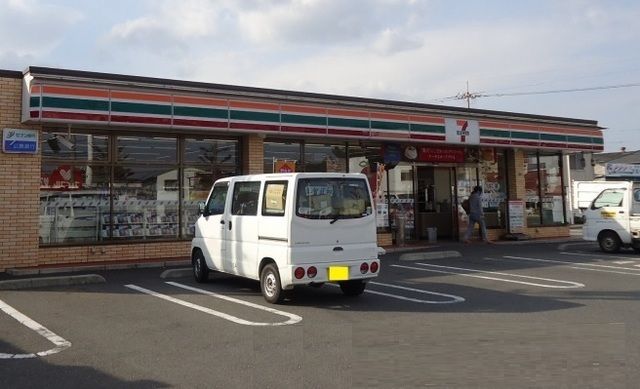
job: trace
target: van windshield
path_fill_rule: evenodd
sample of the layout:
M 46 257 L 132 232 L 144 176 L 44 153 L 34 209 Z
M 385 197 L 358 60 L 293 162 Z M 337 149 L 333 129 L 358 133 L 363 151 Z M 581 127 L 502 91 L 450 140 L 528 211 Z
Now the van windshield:
M 310 178 L 299 180 L 296 198 L 296 214 L 300 217 L 312 219 L 334 219 L 361 218 L 373 213 L 367 181 L 363 179 L 351 178 Z
M 593 202 L 591 208 L 594 209 L 598 209 L 604 207 L 618 207 L 622 206 L 623 201 L 625 192 L 624 189 L 606 189 L 599 194 Z

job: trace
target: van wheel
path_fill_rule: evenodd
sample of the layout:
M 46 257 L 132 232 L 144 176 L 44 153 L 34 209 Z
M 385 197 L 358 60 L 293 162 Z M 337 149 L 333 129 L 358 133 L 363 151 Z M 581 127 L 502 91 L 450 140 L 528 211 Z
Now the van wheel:
M 199 283 L 203 283 L 208 281 L 209 269 L 207 265 L 203 254 L 200 250 L 196 250 L 193 255 L 192 262 L 194 278 Z
M 339 285 L 344 295 L 349 296 L 356 296 L 361 295 L 364 291 L 366 287 L 366 283 L 361 280 L 353 280 L 349 281 L 343 281 L 339 283 Z
M 621 245 L 620 239 L 616 233 L 608 231 L 601 234 L 598 238 L 598 242 L 601 250 L 607 253 L 615 253 L 619 252 Z
M 284 295 L 282 288 L 278 269 L 276 265 L 269 263 L 263 269 L 260 278 L 260 285 L 262 294 L 266 301 L 270 303 L 275 304 L 282 302 Z

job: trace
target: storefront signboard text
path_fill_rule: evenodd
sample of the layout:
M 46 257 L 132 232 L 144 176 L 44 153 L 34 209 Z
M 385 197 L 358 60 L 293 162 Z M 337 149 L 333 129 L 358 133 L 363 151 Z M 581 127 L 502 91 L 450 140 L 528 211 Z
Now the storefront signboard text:
M 8 153 L 17 153 L 36 154 L 38 151 L 38 131 L 34 130 L 5 128 L 3 131 L 3 152 Z

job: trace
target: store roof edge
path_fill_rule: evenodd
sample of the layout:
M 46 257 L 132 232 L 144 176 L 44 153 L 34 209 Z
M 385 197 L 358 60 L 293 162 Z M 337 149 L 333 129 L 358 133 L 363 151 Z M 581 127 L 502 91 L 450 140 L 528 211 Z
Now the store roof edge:
M 505 119 L 536 122 L 543 122 L 562 125 L 570 125 L 602 129 L 596 120 L 591 120 L 491 110 L 475 109 L 411 102 L 351 96 L 251 87 L 193 81 L 189 81 L 88 71 L 44 67 L 30 66 L 22 73 L 44 78 L 58 78 L 71 81 L 86 81 L 98 80 L 106 83 L 129 84 L 133 86 L 142 86 L 166 89 L 236 94 L 281 100 L 302 100 L 319 103 L 327 102 L 357 106 L 375 106 L 379 108 L 425 110 L 424 114 L 443 114 L 494 119 Z

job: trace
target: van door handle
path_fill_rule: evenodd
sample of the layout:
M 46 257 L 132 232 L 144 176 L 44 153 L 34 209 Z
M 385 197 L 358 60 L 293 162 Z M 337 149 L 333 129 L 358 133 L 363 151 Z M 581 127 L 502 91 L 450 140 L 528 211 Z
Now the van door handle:
M 220 220 L 220 224 L 224 225 L 225 223 L 225 221 L 224 220 Z
M 334 247 L 333 250 L 334 252 L 343 251 L 343 248 L 338 246 L 336 247 Z
M 619 210 L 619 214 L 624 214 L 625 212 L 621 210 L 620 212 Z
M 231 230 L 232 228 L 232 223 L 230 220 L 228 224 L 228 229 Z

